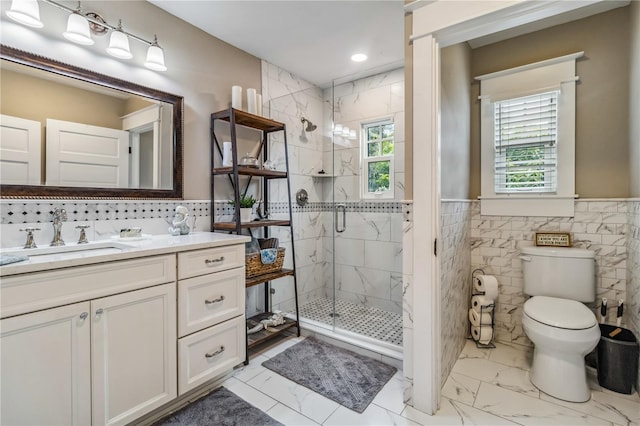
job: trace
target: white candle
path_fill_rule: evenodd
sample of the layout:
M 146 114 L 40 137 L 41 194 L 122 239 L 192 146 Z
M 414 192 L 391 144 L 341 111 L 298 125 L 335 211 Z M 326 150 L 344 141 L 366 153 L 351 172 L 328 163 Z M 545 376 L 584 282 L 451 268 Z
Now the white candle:
M 252 88 L 248 88 L 247 91 L 247 112 L 254 114 L 256 113 L 256 89 Z
M 260 116 L 262 116 L 262 111 L 263 107 L 262 102 L 262 98 L 261 94 L 256 94 L 256 114 Z
M 240 86 L 235 85 L 233 86 L 232 87 L 232 102 L 231 104 L 232 108 L 241 110 L 242 108 L 242 87 Z

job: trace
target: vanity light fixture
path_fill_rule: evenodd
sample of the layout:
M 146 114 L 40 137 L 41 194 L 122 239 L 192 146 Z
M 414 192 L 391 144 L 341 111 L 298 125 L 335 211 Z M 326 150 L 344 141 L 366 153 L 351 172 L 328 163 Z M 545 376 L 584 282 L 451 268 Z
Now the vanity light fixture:
M 44 24 L 40 21 L 39 6 L 37 0 L 12 0 L 10 9 L 6 11 L 6 15 L 13 20 L 22 24 L 25 25 L 36 28 L 42 28 Z
M 348 138 L 350 134 L 350 130 L 349 127 L 345 126 L 343 126 L 341 136 L 344 138 Z
M 122 21 L 120 19 L 116 30 L 112 31 L 110 38 L 109 46 L 106 50 L 108 54 L 121 59 L 129 59 L 133 56 L 130 50 L 128 36 L 123 32 L 122 27 Z
M 357 134 L 355 129 L 350 129 L 349 135 L 348 139 L 353 140 L 357 139 Z
M 67 39 L 75 43 L 86 45 L 95 44 L 90 34 L 101 35 L 111 31 L 110 41 L 106 53 L 121 59 L 129 59 L 133 57 L 129 45 L 129 39 L 133 39 L 148 46 L 145 67 L 157 71 L 166 71 L 163 49 L 158 45 L 157 35 L 152 42 L 123 30 L 120 19 L 117 27 L 108 23 L 99 15 L 93 12 L 83 13 L 79 1 L 76 9 L 72 9 L 62 4 L 52 0 L 39 0 L 45 3 L 63 10 L 70 14 L 68 19 L 67 28 L 63 35 Z M 43 24 L 40 20 L 38 0 L 12 0 L 11 8 L 6 13 L 8 17 L 21 24 L 37 28 L 42 28 Z
M 335 124 L 334 126 L 333 133 L 337 135 L 341 135 L 343 130 L 343 126 L 340 124 Z

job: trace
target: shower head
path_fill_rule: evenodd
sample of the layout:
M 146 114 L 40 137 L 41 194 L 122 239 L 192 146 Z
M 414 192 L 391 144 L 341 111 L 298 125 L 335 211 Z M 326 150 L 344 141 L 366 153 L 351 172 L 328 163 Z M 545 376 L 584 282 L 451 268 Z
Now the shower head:
M 315 125 L 307 119 L 303 117 L 302 116 L 301 121 L 303 124 L 306 123 L 306 128 L 304 128 L 304 131 L 311 132 L 315 130 L 316 130 L 317 126 Z

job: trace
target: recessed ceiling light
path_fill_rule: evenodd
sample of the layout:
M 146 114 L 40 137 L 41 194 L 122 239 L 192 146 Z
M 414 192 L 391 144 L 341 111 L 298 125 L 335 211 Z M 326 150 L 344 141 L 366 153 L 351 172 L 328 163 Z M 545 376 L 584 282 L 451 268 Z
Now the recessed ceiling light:
M 356 53 L 351 56 L 351 60 L 355 62 L 362 62 L 366 60 L 367 59 L 367 55 L 362 53 Z

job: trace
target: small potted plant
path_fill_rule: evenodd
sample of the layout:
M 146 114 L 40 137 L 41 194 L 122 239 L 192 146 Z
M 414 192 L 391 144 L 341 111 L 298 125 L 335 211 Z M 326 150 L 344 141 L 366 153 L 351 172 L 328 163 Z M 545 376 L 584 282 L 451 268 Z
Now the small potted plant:
M 248 222 L 251 220 L 251 216 L 254 204 L 256 203 L 256 199 L 251 195 L 244 194 L 240 196 L 239 204 L 240 210 L 240 222 Z M 233 200 L 229 204 L 235 207 L 235 201 Z

